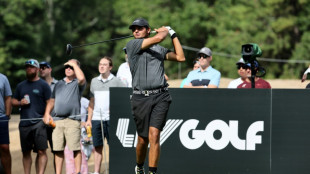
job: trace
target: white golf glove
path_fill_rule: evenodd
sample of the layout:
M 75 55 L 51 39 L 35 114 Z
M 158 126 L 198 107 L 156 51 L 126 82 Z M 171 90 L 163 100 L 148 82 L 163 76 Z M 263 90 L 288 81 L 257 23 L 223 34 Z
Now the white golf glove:
M 169 26 L 165 26 L 165 28 L 167 28 L 171 37 L 175 34 L 177 33 Z

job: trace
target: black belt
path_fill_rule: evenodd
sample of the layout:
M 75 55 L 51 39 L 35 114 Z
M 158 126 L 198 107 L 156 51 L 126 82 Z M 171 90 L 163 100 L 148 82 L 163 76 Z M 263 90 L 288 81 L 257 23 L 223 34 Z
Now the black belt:
M 133 94 L 135 94 L 147 96 L 154 94 L 158 94 L 163 92 L 168 91 L 168 87 L 163 87 L 163 88 L 148 90 L 141 90 L 143 91 L 137 90 L 133 90 Z

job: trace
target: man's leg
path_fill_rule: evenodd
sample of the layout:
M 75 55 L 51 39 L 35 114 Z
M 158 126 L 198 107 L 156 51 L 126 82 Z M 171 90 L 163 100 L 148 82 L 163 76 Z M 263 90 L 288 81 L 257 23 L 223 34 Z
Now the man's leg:
M 0 144 L 0 148 L 1 160 L 2 165 L 6 174 L 11 174 L 11 163 L 12 163 L 10 151 L 9 146 L 9 144 Z
M 138 136 L 138 140 L 136 148 L 136 160 L 137 164 L 143 164 L 145 160 L 147 152 L 148 146 L 149 141 L 148 138 L 143 138 L 145 137 Z
M 77 170 L 74 172 L 79 173 L 81 170 L 81 164 L 82 160 L 81 151 L 79 150 L 75 151 L 73 151 L 74 153 L 75 169 Z
M 94 157 L 95 167 L 94 172 L 100 173 L 101 166 L 102 160 L 102 154 L 103 146 L 99 146 L 95 147 Z
M 149 167 L 157 167 L 160 155 L 160 146 L 159 142 L 160 138 L 160 130 L 154 127 L 150 127 L 149 132 L 149 140 L 150 144 L 149 157 Z
M 53 155 L 53 162 L 54 172 L 56 172 L 55 159 L 55 154 L 53 150 L 53 146 L 52 137 L 53 129 L 55 129 L 51 127 L 47 127 L 46 129 L 48 141 L 51 149 L 51 151 Z
M 30 150 L 28 151 L 23 152 L 23 160 L 22 158 L 24 169 L 24 174 L 30 174 L 31 170 L 32 160 L 31 156 L 31 152 Z
M 36 168 L 38 168 L 38 173 L 40 174 L 44 174 L 46 167 L 48 159 L 47 157 L 46 150 L 46 149 L 44 150 L 38 150 L 37 156 L 38 162 L 37 166 L 38 165 Z
M 64 157 L 64 151 L 56 151 L 55 154 L 55 158 L 56 170 L 56 174 L 60 174 L 62 173 L 62 169 Z
M 39 173 L 39 155 L 37 154 L 35 161 L 36 174 L 37 173 Z

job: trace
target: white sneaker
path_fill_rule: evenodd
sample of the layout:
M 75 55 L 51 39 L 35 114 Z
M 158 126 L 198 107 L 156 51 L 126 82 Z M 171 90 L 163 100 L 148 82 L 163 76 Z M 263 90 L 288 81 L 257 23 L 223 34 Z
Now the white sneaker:
M 144 168 L 142 167 L 143 168 L 139 168 L 137 165 L 135 168 L 135 174 L 146 174 L 144 172 Z

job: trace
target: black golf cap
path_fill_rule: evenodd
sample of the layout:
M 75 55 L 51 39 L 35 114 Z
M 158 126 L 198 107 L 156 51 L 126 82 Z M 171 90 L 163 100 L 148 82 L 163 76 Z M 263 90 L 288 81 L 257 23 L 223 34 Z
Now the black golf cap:
M 138 18 L 133 21 L 133 22 L 129 27 L 129 29 L 132 29 L 134 25 L 135 26 L 140 26 L 150 28 L 149 24 L 147 20 L 143 18 Z
M 44 61 L 42 61 L 41 63 L 40 61 L 40 66 L 45 66 L 49 68 L 51 68 L 51 66 L 48 62 Z

